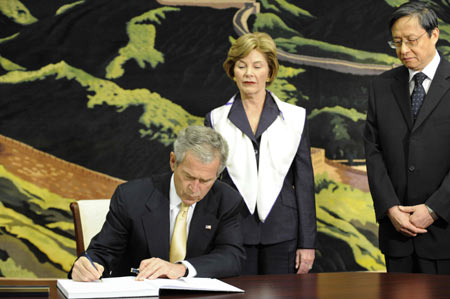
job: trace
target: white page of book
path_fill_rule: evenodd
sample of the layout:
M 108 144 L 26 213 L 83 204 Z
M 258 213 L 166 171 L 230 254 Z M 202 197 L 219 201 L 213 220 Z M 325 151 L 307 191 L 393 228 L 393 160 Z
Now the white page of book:
M 69 298 L 103 298 L 107 297 L 144 296 L 157 296 L 159 292 L 158 288 L 153 286 L 145 281 L 136 281 L 135 277 L 127 276 L 126 277 L 106 278 L 101 281 L 89 282 L 79 282 L 67 279 L 61 280 L 57 282 L 64 294 Z

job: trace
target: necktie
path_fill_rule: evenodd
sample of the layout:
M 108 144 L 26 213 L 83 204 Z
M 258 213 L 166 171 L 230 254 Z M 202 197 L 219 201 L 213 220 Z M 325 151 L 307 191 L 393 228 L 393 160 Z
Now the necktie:
M 414 119 L 416 119 L 418 113 L 422 105 L 423 100 L 425 96 L 425 90 L 422 84 L 423 82 L 427 77 L 424 73 L 420 72 L 414 76 L 415 85 L 411 96 L 412 106 L 412 111 Z
M 175 262 L 180 261 L 184 259 L 186 254 L 187 232 L 186 225 L 187 227 L 187 218 L 188 210 L 189 206 L 182 203 L 181 208 L 177 216 L 172 237 L 170 248 L 170 262 L 174 263 Z

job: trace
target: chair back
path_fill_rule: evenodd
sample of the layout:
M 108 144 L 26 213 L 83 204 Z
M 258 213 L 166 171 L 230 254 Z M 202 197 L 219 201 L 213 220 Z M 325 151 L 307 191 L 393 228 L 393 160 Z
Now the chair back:
M 85 200 L 79 200 L 70 204 L 70 208 L 72 212 L 73 216 L 75 231 L 75 235 L 77 255 L 80 256 L 87 248 L 91 240 L 101 229 L 105 221 L 107 213 L 109 209 L 110 199 L 87 199 Z

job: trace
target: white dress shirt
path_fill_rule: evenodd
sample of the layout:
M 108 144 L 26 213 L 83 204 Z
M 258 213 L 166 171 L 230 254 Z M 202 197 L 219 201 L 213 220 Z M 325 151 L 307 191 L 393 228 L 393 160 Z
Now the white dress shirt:
M 434 77 L 437 69 L 440 62 L 440 56 L 436 50 L 436 53 L 431 62 L 421 71 L 414 71 L 410 69 L 409 70 L 409 81 L 410 95 L 412 94 L 414 87 L 415 82 L 414 82 L 413 78 L 416 73 L 420 72 L 424 73 L 427 77 L 423 82 L 422 84 L 425 90 L 425 93 L 428 93 L 429 88 Z
M 169 195 L 170 201 L 170 241 L 172 238 L 173 232 L 177 216 L 181 208 L 181 204 L 182 202 L 176 191 L 174 180 L 174 175 L 172 174 L 170 185 L 170 191 Z M 181 263 L 187 267 L 189 272 L 187 277 L 194 277 L 198 274 L 196 270 L 188 261 L 182 260 Z M 196 204 L 195 202 L 193 205 L 189 206 L 188 210 L 187 221 L 187 237 L 189 234 L 189 230 L 190 224 Z

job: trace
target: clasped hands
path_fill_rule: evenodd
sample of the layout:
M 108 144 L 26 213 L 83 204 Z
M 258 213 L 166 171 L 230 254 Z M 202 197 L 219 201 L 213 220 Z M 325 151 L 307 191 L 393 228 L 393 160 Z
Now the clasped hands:
M 420 204 L 413 206 L 405 206 L 397 205 L 392 207 L 388 210 L 387 214 L 392 223 L 397 231 L 406 236 L 410 237 L 414 237 L 427 232 L 426 228 L 432 224 L 434 220 L 427 208 L 425 204 Z
M 183 264 L 173 263 L 157 258 L 149 258 L 141 261 L 139 268 L 139 273 L 136 278 L 136 280 L 163 278 L 175 279 L 185 276 L 186 268 Z M 102 265 L 94 262 L 95 268 L 86 257 L 82 256 L 74 264 L 72 272 L 72 279 L 76 281 L 81 281 L 85 282 L 99 280 L 102 276 L 104 269 Z

